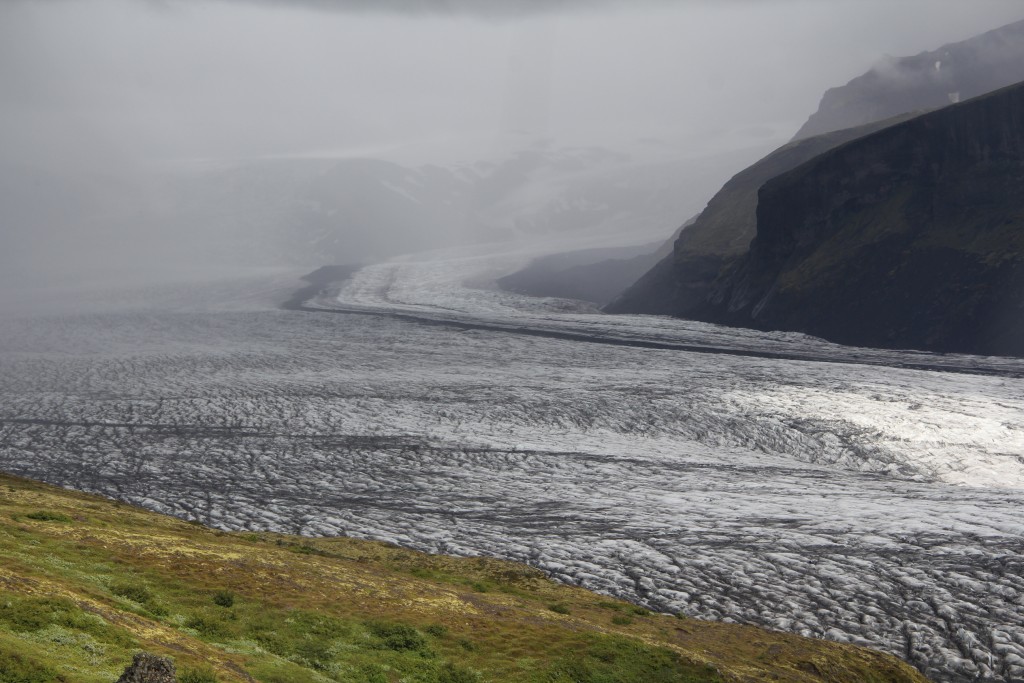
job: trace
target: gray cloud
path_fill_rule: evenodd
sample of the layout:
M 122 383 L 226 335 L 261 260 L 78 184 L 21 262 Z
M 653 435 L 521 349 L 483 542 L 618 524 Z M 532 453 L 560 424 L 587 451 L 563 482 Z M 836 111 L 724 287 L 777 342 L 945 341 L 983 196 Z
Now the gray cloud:
M 611 6 L 634 7 L 639 3 L 653 3 L 660 0 L 222 0 L 268 6 L 299 7 L 328 11 L 409 14 L 434 15 L 458 15 L 488 17 L 510 17 L 549 13 L 570 10 L 588 10 L 603 9 Z M 152 0 L 165 5 L 175 0 Z
M 124 220 L 122 196 L 140 205 L 149 199 L 137 180 L 152 161 L 343 155 L 436 161 L 495 159 L 544 141 L 551 146 L 596 145 L 637 154 L 670 153 L 698 158 L 788 139 L 816 107 L 823 91 L 862 73 L 885 54 L 914 54 L 1021 18 L 1019 0 L 730 0 L 633 1 L 361 0 L 47 0 L 39 2 L 0 0 L 0 166 L 30 168 L 40 178 L 58 178 L 63 207 L 11 184 L 18 207 L 18 228 L 7 203 L 0 201 L 0 253 L 14 232 L 49 256 L 58 234 L 86 242 L 112 213 L 87 221 L 78 219 L 105 202 Z M 33 214 L 46 226 L 66 225 L 43 239 L 25 227 Z M 24 181 L 24 172 L 4 176 Z

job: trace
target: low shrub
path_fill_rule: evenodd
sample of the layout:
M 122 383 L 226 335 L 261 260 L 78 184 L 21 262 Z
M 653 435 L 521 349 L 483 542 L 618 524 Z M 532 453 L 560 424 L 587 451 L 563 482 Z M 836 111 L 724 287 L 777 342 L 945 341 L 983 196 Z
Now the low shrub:
M 161 618 L 169 616 L 170 612 L 166 607 L 159 603 L 152 601 L 150 601 L 144 604 L 144 608 L 146 612 L 155 617 Z
M 330 641 L 320 638 L 308 638 L 294 641 L 292 659 L 297 662 L 319 671 L 327 670 L 333 659 Z
M 187 619 L 184 627 L 195 630 L 201 636 L 212 639 L 223 639 L 231 636 L 233 630 L 223 620 L 206 614 L 194 614 Z
M 448 629 L 446 626 L 439 624 L 431 624 L 424 628 L 424 631 L 429 635 L 438 638 L 444 637 L 448 633 Z
M 235 599 L 233 593 L 226 591 L 219 591 L 213 595 L 213 603 L 224 608 L 229 608 L 233 606 Z
M 366 625 L 373 635 L 381 640 L 383 647 L 396 651 L 412 651 L 423 650 L 426 646 L 426 639 L 420 631 L 408 625 L 385 622 L 371 622 Z
M 385 670 L 380 665 L 372 664 L 367 664 L 362 667 L 360 671 L 362 680 L 366 683 L 389 683 Z
M 40 510 L 35 512 L 29 513 L 25 516 L 29 519 L 40 521 L 71 522 L 72 518 L 64 514 L 51 512 L 51 511 Z
M 459 666 L 450 662 L 446 662 L 438 671 L 437 680 L 438 683 L 478 683 L 480 680 L 480 675 L 472 670 Z
M 115 595 L 142 604 L 149 603 L 153 598 L 153 594 L 144 584 L 119 582 L 110 585 L 110 591 Z
M 178 674 L 178 683 L 217 683 L 218 679 L 213 669 L 209 667 L 191 668 L 185 667 Z

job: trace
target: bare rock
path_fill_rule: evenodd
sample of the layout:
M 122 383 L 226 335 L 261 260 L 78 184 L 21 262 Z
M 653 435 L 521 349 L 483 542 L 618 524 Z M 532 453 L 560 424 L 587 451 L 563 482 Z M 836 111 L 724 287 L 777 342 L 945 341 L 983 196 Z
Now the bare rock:
M 133 662 L 126 669 L 116 683 L 178 683 L 174 664 L 170 659 L 143 652 L 135 655 Z

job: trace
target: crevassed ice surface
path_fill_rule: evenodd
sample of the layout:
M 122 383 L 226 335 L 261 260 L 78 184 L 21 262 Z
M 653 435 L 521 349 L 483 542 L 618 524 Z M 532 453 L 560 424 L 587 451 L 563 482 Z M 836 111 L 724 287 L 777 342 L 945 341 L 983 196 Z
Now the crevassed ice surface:
M 937 681 L 1024 678 L 1024 361 L 853 349 L 794 334 L 766 334 L 658 318 L 601 315 L 568 301 L 527 299 L 485 288 L 487 280 L 521 264 L 524 253 L 494 254 L 482 249 L 422 255 L 362 269 L 338 291 L 310 302 L 311 311 L 277 310 L 295 281 L 262 279 L 147 291 L 112 308 L 83 303 L 60 315 L 9 316 L 0 329 L 0 467 L 24 475 L 108 495 L 227 529 L 269 529 L 313 535 L 343 534 L 387 540 L 428 551 L 492 555 L 529 562 L 559 579 L 641 602 L 656 610 L 749 623 L 875 647 L 904 657 Z

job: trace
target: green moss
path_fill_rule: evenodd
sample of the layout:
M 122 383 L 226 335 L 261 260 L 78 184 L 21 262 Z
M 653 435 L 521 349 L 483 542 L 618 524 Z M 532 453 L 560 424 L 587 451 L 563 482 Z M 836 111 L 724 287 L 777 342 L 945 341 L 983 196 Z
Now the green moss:
M 615 637 L 592 638 L 587 647 L 573 656 L 563 658 L 546 672 L 547 680 L 560 683 L 631 683 L 638 680 L 647 683 L 711 683 L 723 680 L 713 667 L 686 662 L 675 653 L 667 649 L 648 646 L 633 640 Z
M 265 660 L 253 663 L 248 669 L 252 676 L 262 683 L 324 683 L 324 678 L 306 668 L 290 662 L 278 660 Z
M 13 672 L 20 676 L 27 671 L 45 671 L 49 677 L 43 680 L 52 681 L 71 680 L 82 683 L 107 683 L 116 678 L 137 647 L 136 641 L 125 631 L 109 624 L 99 617 L 82 611 L 69 601 L 49 598 L 28 598 L 0 593 L 0 612 L 3 616 L 0 626 L 0 653 L 6 653 L 8 662 L 0 655 L 0 682 L 11 680 L 2 677 L 6 673 L 19 680 Z
M 679 622 L 656 615 L 635 619 L 644 610 L 545 580 L 535 569 L 487 558 L 464 559 L 425 555 L 386 544 L 343 539 L 296 539 L 263 533 L 257 545 L 250 534 L 218 534 L 168 518 L 12 478 L 17 493 L 0 501 L 0 568 L 16 591 L 0 592 L 0 652 L 9 658 L 10 681 L 113 682 L 139 649 L 173 655 L 183 683 L 239 683 L 250 677 L 265 683 L 463 683 L 517 681 L 536 683 L 718 680 L 674 651 L 643 642 L 668 642 Z M 857 650 L 786 636 L 803 648 L 791 648 L 801 661 L 830 662 L 845 672 L 834 680 L 871 680 L 861 673 L 882 663 L 893 666 L 893 680 L 913 681 L 895 660 L 874 654 L 848 661 L 835 654 Z M 786 672 L 789 662 L 760 662 L 744 650 L 746 640 L 718 638 L 735 627 L 690 622 L 687 630 L 697 652 L 715 651 L 721 660 L 773 673 Z M 9 522 L 41 507 L 83 522 L 69 528 Z M 629 638 L 604 634 L 610 615 L 633 620 Z M 551 610 L 573 616 L 573 620 L 554 619 Z
M 51 626 L 57 626 L 86 634 L 100 641 L 120 646 L 131 647 L 135 641 L 126 635 L 123 631 L 112 626 L 99 616 L 87 613 L 69 600 L 60 598 L 34 597 L 26 597 L 0 593 L 0 624 L 13 632 L 21 633 L 38 631 Z
M 65 680 L 54 671 L 40 663 L 31 659 L 20 653 L 0 649 L 0 683 L 50 683 Z

